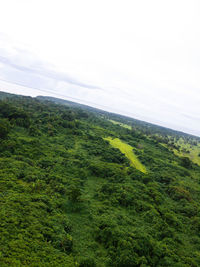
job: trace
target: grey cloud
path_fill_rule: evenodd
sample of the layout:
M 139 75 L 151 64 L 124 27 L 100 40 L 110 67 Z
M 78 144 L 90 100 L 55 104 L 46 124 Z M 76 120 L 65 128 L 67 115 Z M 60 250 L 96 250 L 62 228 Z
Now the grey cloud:
M 63 73 L 59 73 L 53 70 L 51 70 L 46 67 L 45 67 L 43 63 L 39 61 L 35 61 L 31 62 L 33 67 L 27 66 L 29 65 L 25 66 L 23 65 L 25 64 L 15 63 L 15 59 L 10 59 L 9 57 L 1 56 L 0 57 L 0 62 L 6 65 L 7 66 L 19 71 L 33 75 L 37 75 L 42 76 L 49 79 L 53 79 L 57 81 L 61 81 L 67 83 L 81 87 L 83 87 L 89 89 L 93 89 L 104 90 L 101 87 L 82 82 L 74 78 L 67 74 Z M 21 52 L 18 48 L 18 52 L 24 53 L 25 54 L 26 52 L 22 50 Z
M 143 77 L 124 75 L 123 73 L 114 71 L 112 73 L 108 70 L 104 71 L 104 75 L 110 76 L 104 84 L 103 88 L 95 85 L 82 80 L 77 77 L 77 79 L 71 76 L 67 73 L 61 73 L 55 70 L 54 67 L 39 59 L 36 56 L 25 49 L 14 46 L 12 42 L 10 46 L 6 44 L 0 48 L 0 79 L 13 83 L 14 85 L 5 87 L 5 83 L 0 89 L 12 87 L 13 92 L 29 95 L 41 93 L 55 96 L 101 108 L 108 111 L 119 113 L 153 123 L 194 134 L 200 136 L 199 122 L 198 118 L 199 114 L 197 104 L 199 99 L 198 95 L 199 89 L 194 87 L 194 93 L 188 91 L 186 87 L 183 91 L 178 89 L 183 87 L 184 83 L 176 88 L 169 83 L 163 85 L 162 83 L 152 81 Z M 182 106 L 182 102 L 187 99 L 187 105 Z M 37 90 L 31 91 L 30 87 Z M 192 106 L 193 102 L 195 104 L 193 109 Z

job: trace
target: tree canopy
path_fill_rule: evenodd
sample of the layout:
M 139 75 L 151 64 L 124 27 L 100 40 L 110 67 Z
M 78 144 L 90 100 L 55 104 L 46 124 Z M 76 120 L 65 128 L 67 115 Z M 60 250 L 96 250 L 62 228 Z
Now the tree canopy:
M 121 116 L 66 101 L 47 98 L 35 98 L 11 95 L 0 93 L 0 233 L 0 266 L 95 266 L 102 267 L 111 266 L 115 267 L 140 266 L 200 266 L 200 166 L 188 158 L 177 155 L 172 148 L 172 139 L 176 148 L 180 140 L 184 140 L 185 144 L 198 148 L 200 140 L 195 137 Z M 146 171 L 142 172 L 134 167 L 124 153 L 108 142 L 105 138 L 117 138 L 131 147 L 135 156 L 145 167 Z M 124 127 L 125 123 L 132 127 Z M 120 125 L 111 121 L 116 120 Z

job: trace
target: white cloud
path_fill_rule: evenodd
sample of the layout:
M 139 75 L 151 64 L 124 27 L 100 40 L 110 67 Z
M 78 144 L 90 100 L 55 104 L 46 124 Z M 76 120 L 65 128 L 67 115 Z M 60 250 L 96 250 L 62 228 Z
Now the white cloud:
M 200 2 L 196 0 L 175 0 L 163 1 L 157 0 L 125 1 L 119 0 L 99 1 L 95 0 L 75 1 L 54 0 L 50 1 L 28 0 L 8 0 L 0 4 L 0 54 L 1 58 L 0 67 L 0 77 L 9 81 L 52 91 L 63 96 L 73 97 L 111 111 L 118 112 L 165 126 L 195 134 L 200 135 L 199 107 L 200 95 L 200 27 Z

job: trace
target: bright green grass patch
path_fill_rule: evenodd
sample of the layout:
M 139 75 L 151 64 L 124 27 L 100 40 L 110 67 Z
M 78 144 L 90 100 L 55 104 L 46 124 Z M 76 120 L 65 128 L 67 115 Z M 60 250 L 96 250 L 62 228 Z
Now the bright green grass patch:
M 136 156 L 133 151 L 133 147 L 123 142 L 119 139 L 117 138 L 113 139 L 110 137 L 106 137 L 108 138 L 103 138 L 108 141 L 109 141 L 112 146 L 119 149 L 130 161 L 132 166 L 144 173 L 146 173 L 147 172 L 145 166 L 140 162 Z
M 181 137 L 176 144 L 180 145 L 181 149 L 185 149 L 189 151 L 189 153 L 186 153 L 182 151 L 177 151 L 179 150 L 174 149 L 174 153 L 179 156 L 182 156 L 189 157 L 192 162 L 193 160 L 193 162 L 198 164 L 200 167 L 200 156 L 199 158 L 200 150 L 200 143 L 198 142 L 196 146 L 194 145 L 188 144 L 190 143 L 184 142 L 184 141 Z
M 114 124 L 115 124 L 128 129 L 131 130 L 131 126 L 123 123 L 118 122 L 113 120 L 108 120 L 111 122 Z
M 199 165 L 200 167 L 200 142 L 197 141 L 197 145 L 192 144 L 187 141 L 184 141 L 184 140 L 182 137 L 177 140 L 173 142 L 180 147 L 180 150 L 178 150 L 174 148 L 171 150 L 175 153 L 174 154 L 180 157 L 187 157 L 193 162 Z M 160 144 L 167 148 L 170 148 L 169 144 L 161 143 Z M 159 134 L 156 135 L 159 137 Z M 188 151 L 189 153 L 185 152 Z M 169 135 L 168 137 L 170 137 Z

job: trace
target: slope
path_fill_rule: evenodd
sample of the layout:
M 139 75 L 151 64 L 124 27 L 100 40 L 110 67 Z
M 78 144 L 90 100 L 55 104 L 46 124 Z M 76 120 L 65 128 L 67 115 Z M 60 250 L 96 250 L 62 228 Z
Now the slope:
M 200 167 L 188 159 L 175 155 L 168 146 L 164 147 L 162 143 L 170 131 L 151 126 L 148 133 L 143 123 L 134 121 L 134 126 L 130 129 L 114 124 L 107 119 L 114 119 L 112 114 L 96 110 L 90 110 L 86 107 L 55 104 L 49 101 L 20 96 L 16 97 L 12 95 L 0 102 L 0 233 L 0 266 L 112 266 L 116 267 L 133 266 L 200 266 L 200 238 L 199 234 L 200 224 Z M 128 152 L 134 153 L 138 161 L 148 170 L 147 174 L 134 168 L 125 154 L 120 151 L 119 146 L 128 148 Z M 118 148 L 112 146 L 104 139 L 108 137 L 118 141 Z M 115 116 L 115 119 L 129 125 L 131 120 Z M 194 142 L 195 138 L 186 135 L 184 140 L 188 143 Z M 179 133 L 171 131 L 171 136 L 175 141 Z
M 146 173 L 147 172 L 145 167 L 137 158 L 133 151 L 133 148 L 129 145 L 123 142 L 119 139 L 117 138 L 113 139 L 109 137 L 108 137 L 104 139 L 108 141 L 109 141 L 112 146 L 119 149 L 120 151 L 126 155 L 126 156 L 130 161 L 132 166 L 139 170 L 140 171 L 144 173 Z

